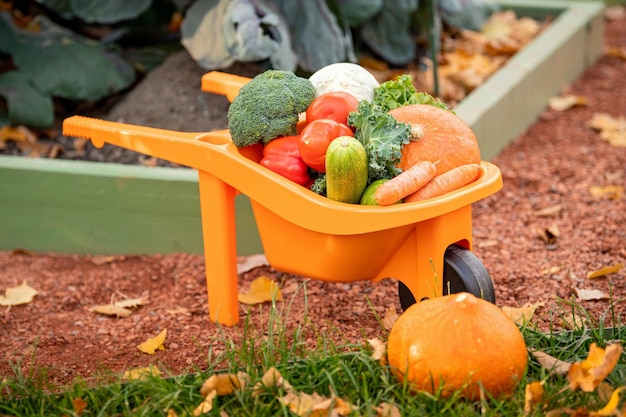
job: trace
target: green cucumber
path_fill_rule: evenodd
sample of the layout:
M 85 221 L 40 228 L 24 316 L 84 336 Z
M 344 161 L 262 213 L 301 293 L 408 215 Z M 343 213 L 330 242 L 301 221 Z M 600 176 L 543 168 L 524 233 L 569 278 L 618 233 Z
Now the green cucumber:
M 362 143 L 353 137 L 347 136 L 340 136 L 332 141 L 329 145 L 325 155 L 327 194 L 328 198 L 341 202 L 358 204 L 366 187 L 368 178 L 368 164 L 366 151 Z
M 378 205 L 374 198 L 374 194 L 377 189 L 384 183 L 388 181 L 388 179 L 378 179 L 367 186 L 362 195 L 360 200 L 360 204 L 365 205 Z

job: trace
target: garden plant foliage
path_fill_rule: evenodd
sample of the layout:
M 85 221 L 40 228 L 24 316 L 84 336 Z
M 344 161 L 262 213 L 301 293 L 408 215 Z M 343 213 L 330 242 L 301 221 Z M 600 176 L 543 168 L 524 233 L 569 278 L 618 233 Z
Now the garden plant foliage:
M 285 0 L 200 0 L 80 1 L 41 0 L 29 2 L 31 7 L 24 12 L 16 2 L 3 3 L 0 9 L 0 54 L 10 58 L 9 70 L 0 71 L 0 96 L 6 101 L 8 110 L 4 115 L 0 109 L 0 125 L 24 125 L 36 127 L 50 127 L 54 120 L 54 98 L 94 102 L 130 87 L 149 66 L 144 62 L 147 55 L 154 54 L 156 40 L 151 42 L 153 35 L 168 32 L 176 47 L 184 47 L 201 66 L 209 70 L 226 68 L 236 62 L 260 62 L 271 68 L 311 73 L 326 65 L 343 61 L 356 61 L 361 48 L 369 48 L 390 64 L 403 65 L 414 59 L 417 54 L 414 37 L 432 25 L 425 10 L 434 2 L 414 0 L 319 0 L 300 2 Z M 473 29 L 479 27 L 496 7 L 488 0 L 440 0 L 437 5 L 440 19 L 453 26 Z M 142 51 L 131 51 L 125 46 L 129 40 L 143 39 Z

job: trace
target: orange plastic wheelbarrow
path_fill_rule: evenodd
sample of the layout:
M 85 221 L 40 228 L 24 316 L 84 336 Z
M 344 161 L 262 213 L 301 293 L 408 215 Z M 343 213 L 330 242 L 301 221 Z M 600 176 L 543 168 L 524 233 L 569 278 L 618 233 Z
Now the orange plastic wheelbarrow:
M 239 320 L 238 286 L 234 199 L 238 192 L 245 194 L 250 200 L 264 250 L 269 263 L 276 270 L 330 282 L 378 281 L 388 277 L 398 280 L 400 300 L 403 308 L 419 300 L 467 290 L 490 301 L 495 301 L 492 281 L 484 267 L 471 251 L 472 245 L 471 204 L 496 192 L 502 187 L 501 172 L 495 165 L 482 161 L 483 174 L 473 183 L 446 195 L 417 203 L 407 203 L 384 207 L 347 204 L 330 200 L 292 182 L 242 155 L 232 142 L 228 130 L 198 133 L 173 131 L 107 121 L 73 115 L 63 121 L 63 131 L 65 135 L 90 139 L 97 148 L 109 143 L 196 169 L 198 173 L 209 310 L 211 320 L 226 325 L 235 325 Z M 227 96 L 231 101 L 249 79 L 219 72 L 209 72 L 202 77 L 202 90 Z

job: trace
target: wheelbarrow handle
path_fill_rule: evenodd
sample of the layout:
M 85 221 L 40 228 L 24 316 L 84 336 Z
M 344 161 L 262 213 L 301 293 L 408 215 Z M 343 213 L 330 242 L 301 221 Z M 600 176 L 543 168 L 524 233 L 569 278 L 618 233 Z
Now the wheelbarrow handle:
M 234 98 L 238 95 L 239 91 L 244 85 L 250 81 L 250 78 L 218 71 L 212 71 L 203 75 L 201 79 L 201 87 L 202 91 L 226 96 L 229 101 L 232 102 Z
M 179 164 L 198 169 L 206 165 L 206 159 L 204 153 L 198 152 L 198 148 L 202 146 L 199 142 L 217 145 L 233 144 L 228 130 L 222 130 L 202 133 L 173 131 L 136 125 L 120 123 L 82 116 L 72 116 L 63 120 L 63 134 L 69 136 L 90 139 L 95 147 L 100 148 L 107 143 Z

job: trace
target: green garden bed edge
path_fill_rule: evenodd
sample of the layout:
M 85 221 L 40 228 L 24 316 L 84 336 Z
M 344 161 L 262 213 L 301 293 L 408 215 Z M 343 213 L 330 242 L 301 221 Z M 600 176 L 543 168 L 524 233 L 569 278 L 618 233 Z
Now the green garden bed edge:
M 87 254 L 134 254 L 203 253 L 197 177 L 197 172 L 189 169 L 133 166 L 119 164 L 0 156 L 0 250 L 21 249 L 36 252 Z M 534 122 L 551 97 L 557 94 L 562 87 L 574 80 L 602 54 L 604 33 L 603 4 L 599 2 L 577 2 L 527 0 L 509 1 L 499 0 L 503 7 L 512 8 L 520 14 L 539 18 L 559 14 L 551 26 L 511 59 L 503 68 L 461 102 L 456 109 L 458 115 L 470 125 L 479 139 L 483 159 L 489 160 Z M 236 200 L 238 253 L 242 255 L 261 253 L 263 249 L 249 202 L 245 196 L 238 196 Z

